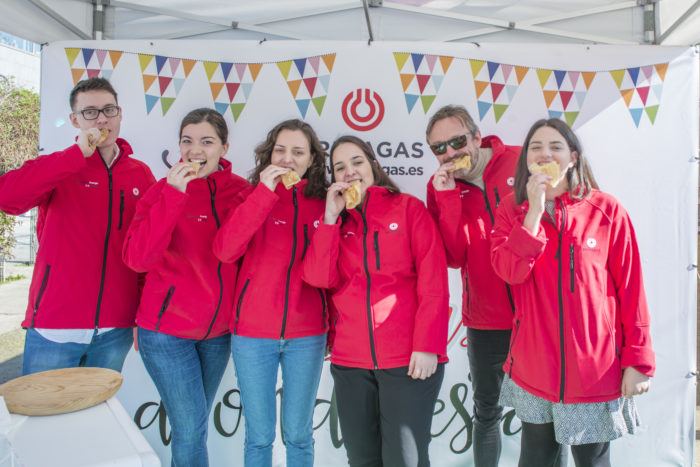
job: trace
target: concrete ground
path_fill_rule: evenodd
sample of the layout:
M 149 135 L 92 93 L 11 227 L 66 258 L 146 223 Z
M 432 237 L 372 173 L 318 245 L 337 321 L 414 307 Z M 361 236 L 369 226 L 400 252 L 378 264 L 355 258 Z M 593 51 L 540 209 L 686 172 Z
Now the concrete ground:
M 0 384 L 21 375 L 21 366 L 25 332 L 20 325 L 23 319 L 27 304 L 29 286 L 33 269 L 33 266 L 28 266 L 21 263 L 6 263 L 6 277 L 19 274 L 25 278 L 0 284 Z

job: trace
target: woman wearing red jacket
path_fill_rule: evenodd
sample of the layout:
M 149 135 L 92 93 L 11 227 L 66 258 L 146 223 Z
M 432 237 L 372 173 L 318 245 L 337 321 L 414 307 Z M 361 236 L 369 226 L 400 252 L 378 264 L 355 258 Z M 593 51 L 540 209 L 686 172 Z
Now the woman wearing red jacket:
M 223 158 L 228 149 L 228 130 L 224 119 L 216 110 L 203 108 L 192 111 L 182 120 L 179 146 L 183 160 L 169 170 L 167 176 L 152 187 L 138 204 L 124 244 L 123 257 L 126 264 L 138 272 L 148 272 L 137 316 L 139 350 L 145 366 L 157 388 L 170 421 L 172 436 L 171 454 L 173 466 L 208 466 L 208 459 L 206 446 L 208 418 L 214 397 L 226 367 L 230 350 L 228 327 L 233 300 L 233 289 L 237 268 L 235 264 L 223 264 L 212 254 L 211 245 L 221 223 L 230 209 L 240 202 L 240 195 L 248 186 L 247 182 L 231 172 L 231 164 Z
M 312 466 L 314 457 L 313 414 L 326 344 L 327 314 L 325 291 L 308 285 L 301 280 L 301 263 L 324 208 L 324 199 L 327 186 L 325 175 L 324 151 L 318 138 L 310 125 L 296 119 L 282 122 L 273 128 L 255 151 L 256 166 L 250 178 L 254 187 L 245 201 L 228 215 L 214 242 L 214 254 L 224 262 L 234 263 L 243 257 L 236 285 L 235 305 L 230 325 L 232 351 L 245 420 L 244 460 L 246 465 L 258 467 L 271 466 L 276 418 L 276 388 L 278 368 L 282 368 L 282 429 L 286 446 L 287 467 Z M 283 174 L 295 171 L 301 180 L 288 188 L 281 182 Z
M 443 377 L 446 354 L 448 311 L 448 289 L 446 259 L 439 233 L 423 202 L 409 195 L 402 194 L 379 165 L 369 145 L 355 136 L 345 136 L 335 141 L 331 149 L 332 184 L 328 191 L 324 216 L 304 261 L 304 281 L 330 290 L 335 312 L 331 319 L 329 343 L 339 418 L 350 465 L 427 466 L 432 415 Z M 361 182 L 361 205 L 347 211 L 342 193 L 355 179 Z
M 501 392 L 501 403 L 514 407 L 523 425 L 519 466 L 552 465 L 559 443 L 571 445 L 576 466 L 609 466 L 609 441 L 635 431 L 639 423 L 632 396 L 647 392 L 655 366 L 649 331 L 650 319 L 643 286 L 641 265 L 634 231 L 627 213 L 615 198 L 598 190 L 577 138 L 569 126 L 558 119 L 537 121 L 529 131 L 516 168 L 514 192 L 503 201 L 498 209 L 491 241 L 493 270 L 512 286 L 515 310 L 511 348 L 503 369 L 507 375 Z M 550 176 L 539 171 L 551 161 L 559 170 Z

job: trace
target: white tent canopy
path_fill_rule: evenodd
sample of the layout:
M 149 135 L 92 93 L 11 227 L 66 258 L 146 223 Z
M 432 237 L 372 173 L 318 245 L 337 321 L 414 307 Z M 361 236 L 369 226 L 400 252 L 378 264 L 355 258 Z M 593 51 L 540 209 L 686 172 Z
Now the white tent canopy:
M 75 39 L 228 39 L 392 40 L 448 41 L 461 42 L 537 42 L 631 44 L 693 45 L 700 43 L 700 0 L 398 0 L 394 1 L 366 0 L 345 1 L 341 0 L 148 0 L 131 1 L 113 0 L 3 0 L 0 4 L 0 29 L 39 43 Z

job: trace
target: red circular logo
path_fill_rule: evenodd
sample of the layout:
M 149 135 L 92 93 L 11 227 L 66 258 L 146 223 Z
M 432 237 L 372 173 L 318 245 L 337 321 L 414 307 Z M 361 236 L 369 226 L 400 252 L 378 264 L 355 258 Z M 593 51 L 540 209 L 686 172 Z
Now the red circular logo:
M 384 104 L 379 94 L 368 89 L 357 89 L 347 94 L 342 105 L 342 115 L 345 122 L 348 126 L 358 131 L 368 131 L 373 129 L 381 123 L 384 115 Z

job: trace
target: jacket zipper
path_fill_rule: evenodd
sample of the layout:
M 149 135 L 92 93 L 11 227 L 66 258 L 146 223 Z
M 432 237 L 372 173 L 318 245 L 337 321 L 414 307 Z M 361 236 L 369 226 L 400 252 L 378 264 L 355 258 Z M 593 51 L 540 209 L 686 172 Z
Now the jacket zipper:
M 368 227 L 366 217 L 366 212 L 370 194 L 366 192 L 366 197 L 363 209 L 358 209 L 362 218 L 364 227 L 363 230 L 363 237 L 364 267 L 367 279 L 367 288 L 366 299 L 367 315 L 370 347 L 374 369 L 378 369 L 378 365 L 377 360 L 374 341 L 371 306 L 371 297 L 370 293 L 371 287 L 371 279 L 368 264 L 368 250 L 367 241 Z
M 120 230 L 122 228 L 123 214 L 125 206 L 124 205 L 124 190 L 120 190 L 120 198 L 119 217 L 119 221 L 118 225 L 117 230 Z
M 304 238 L 304 242 L 302 254 L 300 260 L 300 261 L 304 259 L 307 248 L 308 247 L 310 243 L 308 233 L 308 225 L 304 223 L 303 228 Z
M 168 306 L 174 292 L 175 288 L 175 286 L 170 286 L 167 293 L 165 298 L 162 304 L 161 309 L 158 316 L 158 320 L 155 329 L 157 332 L 160 326 L 161 320 L 161 319 Z
M 574 244 L 570 245 L 570 265 L 569 263 L 570 269 L 570 289 L 571 293 L 574 293 L 574 273 L 575 269 L 574 248 Z
M 113 200 L 113 183 L 112 170 L 122 155 L 122 151 L 120 148 L 120 153 L 109 168 L 100 155 L 100 157 L 107 170 L 109 183 L 109 187 L 107 227 L 105 238 L 103 254 L 103 259 L 99 290 L 96 307 L 95 318 L 95 329 L 99 329 L 99 318 L 101 307 L 101 302 L 104 289 L 109 242 L 111 231 L 112 218 Z
M 46 288 L 51 267 L 51 266 L 47 264 L 45 270 L 40 289 L 37 294 L 32 319 L 31 326 L 29 327 L 34 328 L 35 317 L 37 313 L 39 305 L 40 305 L 41 299 Z
M 222 262 L 219 260 L 217 268 L 217 273 L 220 290 L 219 298 L 214 315 L 202 340 L 206 339 L 210 334 L 219 312 L 223 297 L 223 282 L 221 270 L 222 268 Z M 215 180 L 211 179 L 207 179 L 207 184 L 210 194 L 212 213 L 216 223 L 217 231 L 220 227 L 220 221 L 216 209 L 215 200 L 215 196 L 217 189 Z
M 374 234 L 374 246 L 376 262 L 376 269 L 380 271 L 380 263 L 379 242 L 379 231 L 375 231 Z
M 558 261 L 558 293 L 559 315 L 560 349 L 560 358 L 561 362 L 560 375 L 560 389 L 559 400 L 563 403 L 565 390 L 565 353 L 564 330 L 563 288 L 562 279 L 562 246 L 563 234 L 566 224 L 566 211 L 561 200 L 559 201 L 562 211 L 560 230 L 558 232 L 559 245 L 555 257 Z
M 281 330 L 280 339 L 284 339 L 289 300 L 289 297 L 291 274 L 296 252 L 297 242 L 297 227 L 298 215 L 297 192 L 296 186 L 294 186 L 292 195 L 293 195 L 294 214 L 293 225 L 293 237 L 292 252 L 287 274 L 285 290 L 285 295 L 284 310 Z
M 500 204 L 500 198 L 497 187 L 494 187 L 495 205 L 495 206 L 497 209 Z
M 516 321 L 516 325 L 514 334 L 512 339 L 511 340 L 508 353 L 509 353 L 510 357 L 510 363 L 508 375 L 510 378 L 511 376 L 513 365 L 514 360 L 512 354 L 512 349 L 518 334 L 519 329 L 520 321 L 518 318 Z
M 237 329 L 239 321 L 240 314 L 242 306 L 242 302 L 247 288 L 250 281 L 250 279 L 246 279 L 246 281 L 239 297 L 236 308 L 236 319 L 234 327 L 234 334 L 237 334 Z

